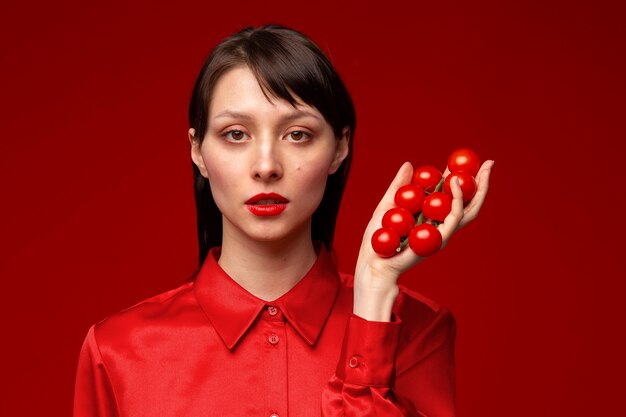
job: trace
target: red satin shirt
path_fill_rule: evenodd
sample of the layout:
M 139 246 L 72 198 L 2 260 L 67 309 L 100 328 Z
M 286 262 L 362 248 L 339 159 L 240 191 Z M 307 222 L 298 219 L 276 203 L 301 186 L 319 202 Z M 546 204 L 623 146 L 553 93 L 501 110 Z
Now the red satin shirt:
M 454 353 L 455 321 L 450 312 L 415 292 L 401 286 L 390 322 L 368 321 L 353 314 L 352 277 L 338 273 L 330 254 L 321 246 L 315 266 L 289 291 L 274 301 L 266 302 L 249 293 L 225 273 L 218 264 L 219 248 L 210 252 L 194 282 L 146 300 L 96 324 L 89 329 L 79 357 L 74 404 L 74 417 L 157 417 L 256 416 L 260 417 L 347 416 L 414 416 L 445 417 L 454 416 Z

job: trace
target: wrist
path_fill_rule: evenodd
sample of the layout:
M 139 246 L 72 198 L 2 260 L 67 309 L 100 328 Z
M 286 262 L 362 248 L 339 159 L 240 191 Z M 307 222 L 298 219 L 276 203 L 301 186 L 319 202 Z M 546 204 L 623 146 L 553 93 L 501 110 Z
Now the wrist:
M 392 310 L 400 290 L 396 284 L 392 286 L 369 285 L 362 282 L 358 284 L 355 280 L 354 295 L 354 300 L 353 313 L 365 320 L 387 322 L 391 321 Z

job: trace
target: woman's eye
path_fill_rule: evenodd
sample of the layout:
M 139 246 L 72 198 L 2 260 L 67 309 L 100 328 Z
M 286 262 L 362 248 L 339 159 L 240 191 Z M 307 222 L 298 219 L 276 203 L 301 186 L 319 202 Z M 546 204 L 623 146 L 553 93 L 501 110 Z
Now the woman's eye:
M 311 135 L 303 131 L 293 131 L 288 134 L 289 139 L 295 142 L 300 142 L 305 140 L 309 138 L 310 136 Z
M 223 136 L 227 138 L 229 140 L 236 142 L 243 141 L 241 140 L 245 139 L 246 134 L 242 131 L 238 130 L 231 130 L 227 132 L 225 132 Z

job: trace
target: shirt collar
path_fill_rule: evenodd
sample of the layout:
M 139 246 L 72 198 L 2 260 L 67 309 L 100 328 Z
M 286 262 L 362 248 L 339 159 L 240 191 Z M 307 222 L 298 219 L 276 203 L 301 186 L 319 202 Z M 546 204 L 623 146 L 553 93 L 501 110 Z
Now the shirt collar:
M 195 280 L 194 291 L 199 304 L 214 326 L 217 332 L 227 347 L 231 350 L 254 322 L 261 311 L 266 305 L 274 305 L 280 308 L 287 320 L 306 341 L 310 345 L 314 345 L 330 312 L 339 289 L 340 279 L 333 260 L 322 244 L 319 244 L 318 257 L 311 269 L 293 288 L 276 300 L 267 302 L 253 295 L 243 288 L 224 271 L 217 262 L 222 249 L 217 247 L 210 250 Z

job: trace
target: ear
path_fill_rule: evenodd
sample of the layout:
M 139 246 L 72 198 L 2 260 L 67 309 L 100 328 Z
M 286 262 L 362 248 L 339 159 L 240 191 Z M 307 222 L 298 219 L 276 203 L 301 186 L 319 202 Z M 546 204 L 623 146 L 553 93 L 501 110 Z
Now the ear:
M 188 136 L 191 146 L 191 156 L 192 160 L 198 168 L 200 172 L 203 177 L 208 178 L 208 173 L 201 154 L 201 144 L 199 138 L 195 138 L 195 129 L 190 128 L 188 132 Z
M 345 127 L 342 132 L 342 137 L 336 141 L 336 147 L 335 156 L 331 164 L 329 171 L 329 175 L 333 174 L 338 170 L 342 163 L 348 155 L 349 151 L 350 131 L 349 127 Z

